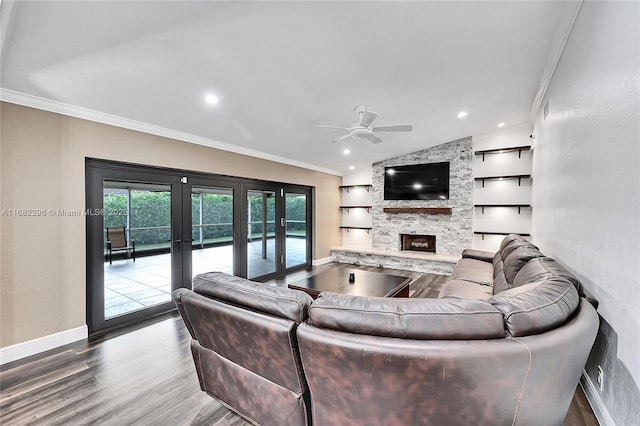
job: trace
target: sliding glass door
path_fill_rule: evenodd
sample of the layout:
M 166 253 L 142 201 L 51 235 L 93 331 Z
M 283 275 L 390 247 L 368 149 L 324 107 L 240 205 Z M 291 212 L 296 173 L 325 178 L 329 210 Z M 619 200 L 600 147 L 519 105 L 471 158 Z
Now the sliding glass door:
M 310 224 L 308 219 L 311 215 L 310 202 L 311 192 L 309 188 L 290 185 L 246 185 L 246 194 L 247 228 L 247 277 L 251 279 L 264 279 L 282 274 L 294 268 L 310 265 L 311 261 L 311 255 Z
M 280 243 L 276 237 L 280 230 L 277 221 L 276 204 L 276 196 L 277 190 L 268 190 L 248 189 L 246 193 L 247 217 L 247 278 L 252 279 L 278 273 L 280 260 L 278 256 L 281 251 Z
M 183 278 L 183 218 L 182 185 L 179 176 L 157 169 L 138 167 L 94 160 L 87 160 L 86 168 L 87 284 L 87 322 L 92 332 L 120 325 L 130 321 L 143 319 L 173 309 L 171 292 L 177 288 L 185 285 Z
M 105 181 L 103 185 L 104 226 L 103 241 L 105 261 L 104 266 L 104 319 L 108 319 L 171 301 L 171 275 L 172 271 L 171 252 L 171 185 L 124 181 Z
M 307 216 L 309 216 L 308 205 L 308 193 L 285 192 L 285 216 L 286 220 L 285 241 L 285 248 L 286 268 L 290 268 L 306 264 L 310 259 Z
M 105 161 L 88 159 L 86 163 L 86 200 L 87 214 L 87 321 L 91 333 L 149 317 L 174 309 L 170 293 L 179 287 L 191 288 L 193 277 L 201 273 L 216 271 L 257 280 L 265 280 L 297 268 L 311 266 L 311 188 L 307 187 Z
M 213 271 L 223 272 L 232 275 L 234 271 L 234 188 L 198 186 L 194 185 L 191 190 L 191 221 L 192 231 L 191 276 L 193 277 L 201 273 Z

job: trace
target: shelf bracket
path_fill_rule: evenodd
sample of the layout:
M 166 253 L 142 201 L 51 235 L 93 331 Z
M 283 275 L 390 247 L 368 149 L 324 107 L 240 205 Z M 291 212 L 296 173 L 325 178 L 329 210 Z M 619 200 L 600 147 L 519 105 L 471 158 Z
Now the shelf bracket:
M 483 215 L 485 211 L 485 206 L 483 206 L 481 207 L 482 213 Z
M 520 159 L 521 157 L 522 150 L 520 149 L 518 150 L 519 156 L 518 158 Z
M 522 177 L 518 177 L 518 186 L 521 186 L 521 181 Z
M 485 186 L 485 179 L 480 180 L 482 181 L 482 188 L 486 187 Z M 484 157 L 484 154 L 483 155 Z

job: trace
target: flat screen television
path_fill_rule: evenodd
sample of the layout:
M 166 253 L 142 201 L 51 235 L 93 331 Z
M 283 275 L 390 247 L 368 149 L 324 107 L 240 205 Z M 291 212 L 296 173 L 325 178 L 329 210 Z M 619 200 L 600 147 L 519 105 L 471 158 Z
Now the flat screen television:
M 385 167 L 384 184 L 384 200 L 438 200 L 449 199 L 449 182 L 450 162 L 433 163 L 409 165 L 389 167 Z

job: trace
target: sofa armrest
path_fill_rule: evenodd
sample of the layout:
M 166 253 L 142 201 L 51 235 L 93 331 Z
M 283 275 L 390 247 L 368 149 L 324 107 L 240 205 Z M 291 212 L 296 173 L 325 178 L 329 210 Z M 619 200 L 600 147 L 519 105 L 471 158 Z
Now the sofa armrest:
M 473 249 L 464 249 L 462 253 L 462 258 L 466 258 L 478 260 L 486 262 L 492 263 L 494 256 L 495 256 L 495 252 L 486 251 Z

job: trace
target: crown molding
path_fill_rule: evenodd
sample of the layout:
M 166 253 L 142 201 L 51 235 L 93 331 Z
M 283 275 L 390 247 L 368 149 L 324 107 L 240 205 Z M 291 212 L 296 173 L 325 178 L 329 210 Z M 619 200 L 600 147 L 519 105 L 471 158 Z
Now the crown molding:
M 222 142 L 212 139 L 137 121 L 118 116 L 105 113 L 23 93 L 7 89 L 0 88 L 0 101 L 11 103 L 96 122 L 136 131 L 186 142 L 266 160 L 338 176 L 343 176 L 341 172 L 304 162 Z
M 541 106 L 549 84 L 554 74 L 578 14 L 582 6 L 583 0 L 570 0 L 565 2 L 558 24 L 556 28 L 538 90 L 534 99 L 529 116 L 529 123 L 534 123 L 538 112 Z

